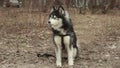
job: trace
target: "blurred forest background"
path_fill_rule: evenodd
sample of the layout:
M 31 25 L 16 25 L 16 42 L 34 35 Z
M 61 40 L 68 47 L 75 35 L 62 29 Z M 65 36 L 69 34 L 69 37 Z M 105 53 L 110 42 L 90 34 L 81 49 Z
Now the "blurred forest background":
M 12 7 L 21 8 L 25 8 L 29 10 L 30 9 L 32 9 L 32 11 L 41 11 L 46 12 L 53 6 L 62 5 L 67 8 L 69 9 L 72 8 L 78 9 L 76 10 L 80 13 L 84 13 L 89 10 L 90 11 L 93 13 L 95 13 L 99 11 L 99 10 L 103 13 L 107 13 L 108 10 L 115 9 L 120 9 L 120 0 L 0 0 L 0 6 L 3 7 Z

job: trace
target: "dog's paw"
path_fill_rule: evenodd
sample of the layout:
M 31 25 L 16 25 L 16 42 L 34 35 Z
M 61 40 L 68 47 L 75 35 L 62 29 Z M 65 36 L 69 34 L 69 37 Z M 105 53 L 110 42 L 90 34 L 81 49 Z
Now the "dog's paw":
M 68 63 L 69 66 L 73 66 L 74 65 L 74 61 L 73 60 L 69 60 Z
M 57 65 L 56 64 L 57 68 L 61 68 L 63 66 L 61 65 Z
M 57 68 L 61 68 L 62 66 L 62 64 L 60 63 L 56 63 Z

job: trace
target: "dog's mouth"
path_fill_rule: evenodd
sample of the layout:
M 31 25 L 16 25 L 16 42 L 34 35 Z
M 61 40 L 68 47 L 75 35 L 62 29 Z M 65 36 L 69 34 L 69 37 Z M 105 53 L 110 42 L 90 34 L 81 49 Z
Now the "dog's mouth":
M 58 23 L 51 23 L 50 26 L 54 28 L 54 27 L 58 27 L 58 28 L 62 25 Z
M 62 19 L 54 19 L 50 18 L 48 22 L 50 25 L 50 26 L 54 28 L 54 27 L 58 28 L 62 26 L 63 24 L 62 23 Z

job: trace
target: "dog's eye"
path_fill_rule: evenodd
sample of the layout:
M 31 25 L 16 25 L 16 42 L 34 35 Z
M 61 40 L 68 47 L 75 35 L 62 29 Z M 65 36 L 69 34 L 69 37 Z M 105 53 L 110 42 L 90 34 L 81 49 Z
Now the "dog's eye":
M 54 16 L 52 17 L 55 19 L 58 17 Z

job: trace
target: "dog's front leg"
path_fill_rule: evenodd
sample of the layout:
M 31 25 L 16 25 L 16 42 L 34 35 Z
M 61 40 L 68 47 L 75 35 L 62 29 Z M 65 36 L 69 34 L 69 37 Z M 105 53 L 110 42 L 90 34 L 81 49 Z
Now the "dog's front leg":
M 56 45 L 55 54 L 56 52 L 56 63 L 57 67 L 61 67 L 62 65 L 61 57 L 62 59 L 61 54 L 61 37 L 59 36 L 54 36 L 54 41 Z
M 67 47 L 68 59 L 68 63 L 70 66 L 74 65 L 74 61 L 73 52 L 73 46 L 71 44 L 70 40 L 70 36 L 65 36 L 64 39 L 65 46 Z
M 56 55 L 56 63 L 57 67 L 61 67 L 62 66 L 61 59 L 61 50 L 62 49 L 59 48 L 55 49 Z

